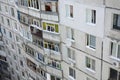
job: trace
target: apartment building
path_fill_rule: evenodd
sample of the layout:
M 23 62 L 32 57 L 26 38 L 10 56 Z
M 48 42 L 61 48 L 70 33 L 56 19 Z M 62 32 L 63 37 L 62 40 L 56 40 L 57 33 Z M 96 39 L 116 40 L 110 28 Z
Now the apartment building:
M 119 80 L 120 78 L 120 69 L 119 71 L 120 63 L 119 57 L 120 51 L 120 24 L 119 26 L 120 7 L 119 5 L 120 1 L 114 0 L 4 0 L 0 0 L 0 21 L 1 27 L 0 31 L 2 32 L 6 55 L 6 63 L 7 61 L 9 66 L 8 71 L 10 72 L 11 76 L 10 75 L 11 80 Z

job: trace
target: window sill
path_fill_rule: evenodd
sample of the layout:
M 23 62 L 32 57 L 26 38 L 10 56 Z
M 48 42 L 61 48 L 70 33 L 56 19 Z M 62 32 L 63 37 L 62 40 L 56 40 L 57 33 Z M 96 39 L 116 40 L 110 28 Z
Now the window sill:
M 112 56 L 109 57 L 112 59 L 118 61 L 120 61 L 120 59 L 116 57 Z
M 51 65 L 47 65 L 50 67 L 54 69 L 61 70 L 60 68 L 55 67 Z
M 52 54 L 60 55 L 60 54 L 59 50 L 58 52 L 47 48 L 44 48 L 44 49 L 47 53 Z
M 40 10 L 32 7 L 28 7 L 29 9 L 37 11 L 41 11 Z
M 94 26 L 95 26 L 97 25 L 93 23 L 87 22 L 87 25 Z
M 73 42 L 74 43 L 76 41 L 70 38 L 67 38 L 67 40 Z
M 85 47 L 93 51 L 97 51 L 95 49 L 90 47 L 91 46 L 87 46 Z
M 48 31 L 47 30 L 43 30 L 44 32 L 54 34 L 59 35 L 60 33 Z
M 76 61 L 70 58 L 68 58 L 69 61 L 73 63 L 76 63 Z
M 76 80 L 71 76 L 69 75 L 69 80 Z
M 89 68 L 87 68 L 85 69 L 93 74 L 97 73 L 93 70 Z
M 66 18 L 73 21 L 74 19 L 74 18 L 67 16 L 66 17 Z
M 120 29 L 112 28 L 111 30 L 118 32 L 120 32 Z
M 40 30 L 42 30 L 42 27 L 40 26 L 36 26 L 38 25 L 31 24 L 30 26 L 34 27 Z

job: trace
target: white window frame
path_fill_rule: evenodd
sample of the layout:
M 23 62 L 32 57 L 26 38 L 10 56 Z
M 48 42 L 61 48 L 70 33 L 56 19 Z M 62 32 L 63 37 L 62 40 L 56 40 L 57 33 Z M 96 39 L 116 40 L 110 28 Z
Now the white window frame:
M 73 61 L 75 62 L 75 51 L 69 48 L 67 48 L 68 52 L 68 58 Z
M 30 5 L 28 1 L 28 5 L 30 8 L 38 9 L 39 9 L 39 4 L 40 6 L 39 1 L 40 0 L 28 0 L 30 1 Z M 38 4 L 38 8 L 37 8 L 37 4 Z M 37 2 L 38 2 L 39 3 L 37 3 Z
M 120 56 L 118 55 L 120 55 L 118 51 L 120 46 L 120 44 L 119 43 L 111 42 L 111 56 L 112 56 L 120 60 Z M 114 51 L 113 49 L 114 47 Z
M 56 68 L 57 69 L 61 69 L 61 65 L 59 61 L 51 59 L 48 60 L 48 65 L 49 65 Z M 52 65 L 52 63 L 55 63 L 55 66 Z
M 76 79 L 76 72 L 73 68 L 69 67 L 69 78 L 74 79 L 72 80 Z M 70 72 L 72 72 L 72 76 L 71 73 Z M 73 71 L 70 71 L 71 70 Z
M 11 14 L 14 18 L 15 17 L 15 13 L 14 8 L 11 7 Z
M 89 70 L 95 71 L 96 69 L 96 64 L 95 60 L 88 57 L 86 57 L 86 68 L 91 69 Z M 89 66 L 89 67 L 88 68 L 88 66 Z
M 32 24 L 37 26 L 38 27 L 40 27 L 40 21 L 36 19 L 33 19 L 33 20 Z M 37 24 L 35 24 L 35 23 L 36 23 Z
M 96 24 L 96 10 L 92 9 L 86 9 L 86 22 L 92 24 Z
M 66 17 L 71 18 L 75 17 L 74 16 L 74 15 L 73 11 L 74 13 L 73 9 L 73 5 L 65 4 L 66 16 Z M 71 10 L 71 8 L 72 8 L 72 9 Z
M 66 34 L 68 39 L 74 40 L 74 29 L 67 27 L 66 30 Z
M 93 49 L 96 49 L 96 38 L 95 36 L 87 34 L 87 46 L 88 46 Z M 93 38 L 94 38 L 95 42 L 90 41 L 94 39 L 90 39 Z M 93 43 L 95 44 L 95 45 L 91 44 Z M 91 42 L 92 42 L 92 43 L 91 43 Z
M 47 49 L 53 50 L 49 48 L 49 44 L 52 45 L 53 45 L 55 50 L 52 51 L 60 52 L 59 51 L 59 44 L 50 42 L 44 41 L 44 46 L 46 44 L 47 45 Z M 52 43 L 53 44 L 51 44 L 51 43 Z M 45 46 L 44 47 L 45 49 Z

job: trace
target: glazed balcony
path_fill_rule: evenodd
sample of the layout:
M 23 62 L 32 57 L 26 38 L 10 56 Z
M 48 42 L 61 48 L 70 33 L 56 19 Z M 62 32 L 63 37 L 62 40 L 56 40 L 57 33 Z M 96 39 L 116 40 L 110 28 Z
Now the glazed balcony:
M 60 37 L 59 28 L 59 24 L 55 23 L 48 22 L 46 21 L 47 22 L 42 22 L 43 33 L 43 37 L 44 39 L 56 42 L 60 42 Z

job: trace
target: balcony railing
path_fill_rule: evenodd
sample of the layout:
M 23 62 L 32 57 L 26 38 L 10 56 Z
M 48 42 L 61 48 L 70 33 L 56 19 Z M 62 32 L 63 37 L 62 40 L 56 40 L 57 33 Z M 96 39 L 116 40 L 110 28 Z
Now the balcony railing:
M 44 39 L 48 39 L 52 41 L 60 42 L 60 34 L 58 33 L 46 31 L 43 31 L 43 37 Z
M 58 13 L 55 12 L 43 11 L 41 13 L 41 18 L 44 19 L 49 20 L 56 21 L 60 20 L 58 18 Z

